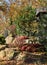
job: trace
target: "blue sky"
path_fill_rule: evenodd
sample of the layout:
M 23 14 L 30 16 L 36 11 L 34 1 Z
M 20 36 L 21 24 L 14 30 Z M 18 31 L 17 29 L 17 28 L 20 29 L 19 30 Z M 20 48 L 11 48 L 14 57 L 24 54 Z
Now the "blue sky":
M 10 1 L 8 0 L 4 0 L 9 4 L 10 4 Z
M 10 4 L 10 0 L 4 0 L 9 4 Z M 17 0 L 12 0 L 12 2 L 15 2 Z

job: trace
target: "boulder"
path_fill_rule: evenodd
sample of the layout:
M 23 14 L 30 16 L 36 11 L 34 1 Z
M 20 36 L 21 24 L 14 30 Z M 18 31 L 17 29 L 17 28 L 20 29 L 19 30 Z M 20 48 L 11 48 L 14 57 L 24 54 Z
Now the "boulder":
M 6 48 L 5 50 L 0 51 L 0 60 L 9 60 L 13 59 L 14 55 L 14 50 L 10 48 Z
M 6 55 L 5 51 L 3 50 L 1 51 L 0 52 L 0 60 L 4 60 L 4 58 Z
M 11 60 L 14 56 L 14 50 L 10 48 L 6 48 L 5 51 L 6 52 L 6 56 L 7 60 Z
M 6 40 L 6 44 L 8 44 L 12 43 L 13 38 L 12 35 L 8 35 L 10 36 L 7 36 L 5 40 Z

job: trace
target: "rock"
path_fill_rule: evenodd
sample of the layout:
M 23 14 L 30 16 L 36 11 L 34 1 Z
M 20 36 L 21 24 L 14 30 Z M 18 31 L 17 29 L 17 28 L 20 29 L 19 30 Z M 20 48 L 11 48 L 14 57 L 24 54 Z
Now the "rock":
M 40 13 L 45 13 L 46 12 L 47 14 L 47 8 L 45 7 L 40 7 L 42 8 L 38 8 L 37 7 L 36 12 L 37 17 L 39 14 Z
M 6 55 L 5 51 L 3 50 L 4 51 L 0 51 L 0 60 L 3 60 Z
M 7 36 L 5 40 L 6 40 L 6 44 L 8 44 L 12 43 L 13 38 L 10 34 L 9 36 Z
M 6 52 L 6 56 L 7 60 L 11 60 L 14 56 L 14 50 L 10 48 L 6 48 L 5 51 Z
M 14 50 L 10 48 L 6 48 L 5 50 L 0 51 L 0 60 L 11 60 L 14 56 Z
M 22 61 L 23 60 L 24 61 L 26 57 L 26 55 L 23 51 L 23 53 L 21 52 L 17 57 L 17 61 Z

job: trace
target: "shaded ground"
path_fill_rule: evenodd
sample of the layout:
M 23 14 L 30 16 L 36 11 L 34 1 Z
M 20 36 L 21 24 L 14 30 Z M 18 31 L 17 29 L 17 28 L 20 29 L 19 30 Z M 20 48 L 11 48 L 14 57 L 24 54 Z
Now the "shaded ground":
M 32 55 L 28 60 L 28 58 L 24 61 L 16 61 L 16 59 L 8 61 L 4 60 L 6 61 L 0 61 L 0 65 L 47 65 L 47 56 L 42 56 L 44 55 L 40 56 Z

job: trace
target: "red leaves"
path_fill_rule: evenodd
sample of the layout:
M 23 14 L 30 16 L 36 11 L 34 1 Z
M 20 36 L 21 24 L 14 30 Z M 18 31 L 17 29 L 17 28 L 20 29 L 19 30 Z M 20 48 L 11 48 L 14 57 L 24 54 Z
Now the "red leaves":
M 44 46 L 43 45 L 34 43 L 33 45 L 33 43 L 29 44 L 28 42 L 28 44 L 24 41 L 29 37 L 23 36 L 18 36 L 18 38 L 17 36 L 13 42 L 13 44 L 14 46 L 19 48 L 19 50 L 24 51 L 32 52 L 36 52 L 39 51 L 44 50 Z
M 16 37 L 13 41 L 13 44 L 16 48 L 16 46 L 20 47 L 25 43 L 25 39 L 29 38 L 26 36 L 20 36 Z
M 25 51 L 25 50 L 27 47 L 27 45 L 21 47 L 21 51 Z
M 21 48 L 20 46 L 20 50 L 23 51 L 34 52 L 39 51 L 36 49 L 42 48 L 40 47 L 44 47 L 42 45 L 38 44 L 25 44 L 27 45 L 24 44 Z
M 26 49 L 26 51 L 31 51 L 31 46 L 28 46 Z
M 18 39 L 23 40 L 29 38 L 26 36 L 22 36 L 18 37 Z

